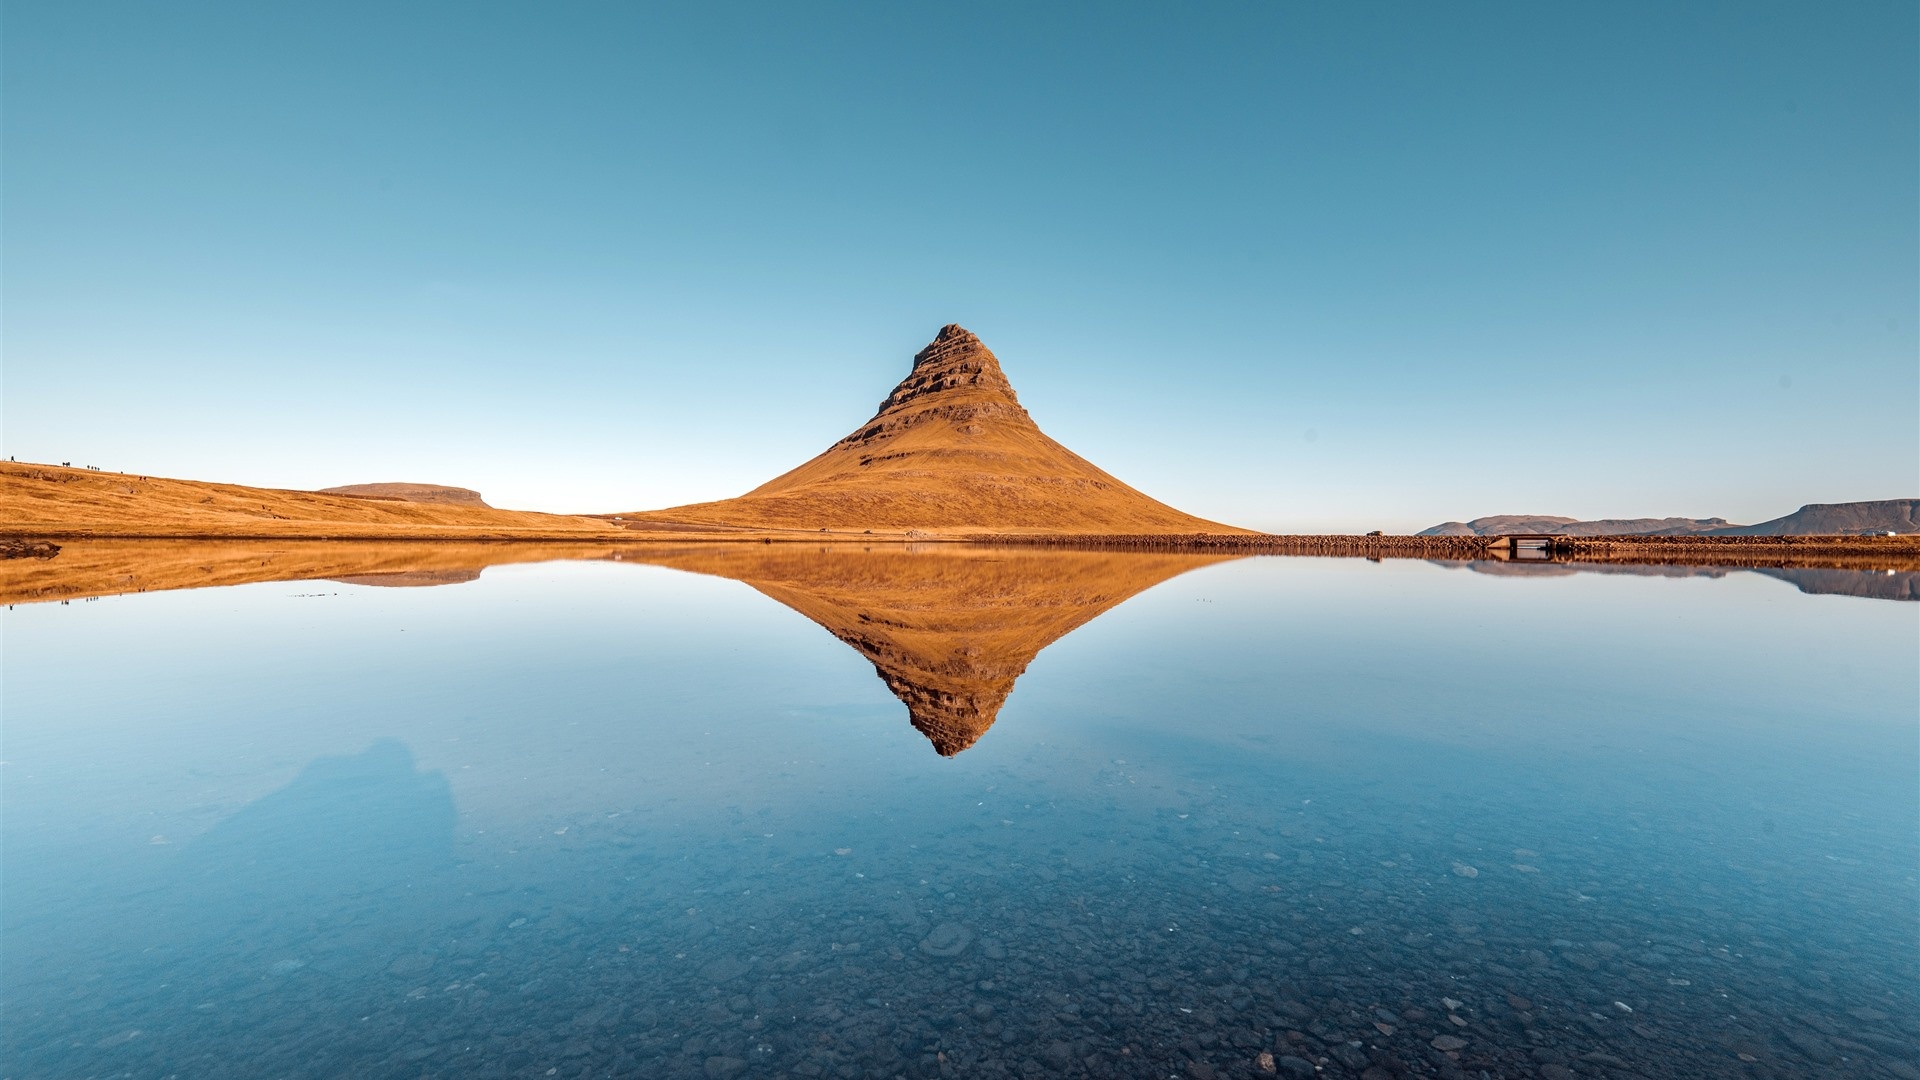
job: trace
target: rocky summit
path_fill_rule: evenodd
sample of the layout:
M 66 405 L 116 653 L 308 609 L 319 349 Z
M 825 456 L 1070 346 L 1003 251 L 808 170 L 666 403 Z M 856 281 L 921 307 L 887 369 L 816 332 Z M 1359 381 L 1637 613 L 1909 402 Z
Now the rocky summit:
M 934 532 L 1161 533 L 1238 533 L 1242 530 L 1197 518 L 1153 499 L 1114 478 L 1046 435 L 1022 406 L 997 357 L 972 332 L 950 324 L 914 356 L 911 371 L 882 402 L 875 416 L 819 455 L 738 498 L 622 517 L 638 527 L 651 523 L 781 529 L 922 530 Z

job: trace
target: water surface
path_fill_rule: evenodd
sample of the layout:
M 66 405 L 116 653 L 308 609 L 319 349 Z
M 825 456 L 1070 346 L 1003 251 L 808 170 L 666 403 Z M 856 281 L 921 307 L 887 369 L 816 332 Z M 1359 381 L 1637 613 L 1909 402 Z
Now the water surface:
M 600 561 L 397 572 L 19 606 L 5 613 L 0 956 L 5 1076 L 733 1077 L 1071 1076 L 1912 1077 L 1920 1038 L 1920 782 L 1920 609 L 1873 579 L 1663 570 L 1658 576 L 1399 562 L 1059 553 L 806 552 L 736 548 Z

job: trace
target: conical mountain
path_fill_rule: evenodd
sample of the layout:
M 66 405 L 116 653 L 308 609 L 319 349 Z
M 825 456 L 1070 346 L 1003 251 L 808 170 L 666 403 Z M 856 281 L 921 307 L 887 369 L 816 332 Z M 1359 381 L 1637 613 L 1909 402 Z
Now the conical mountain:
M 972 746 L 995 722 L 1015 683 L 1042 649 L 1141 591 L 1191 569 L 1226 560 L 1222 557 L 1186 554 L 987 549 L 942 546 L 932 553 L 897 544 L 865 549 L 834 546 L 815 551 L 812 545 L 711 544 L 673 551 L 645 548 L 621 553 L 621 561 L 649 563 L 739 580 L 817 623 L 871 662 L 882 681 L 907 707 L 910 723 L 945 757 Z
M 775 529 L 920 530 L 931 532 L 1157 533 L 1237 533 L 1245 531 L 1188 515 L 1129 487 L 1047 436 L 1020 404 L 996 357 L 976 336 L 957 325 L 948 325 L 914 357 L 912 370 L 885 400 L 872 419 L 813 459 L 737 498 L 623 517 L 640 528 L 649 522 Z

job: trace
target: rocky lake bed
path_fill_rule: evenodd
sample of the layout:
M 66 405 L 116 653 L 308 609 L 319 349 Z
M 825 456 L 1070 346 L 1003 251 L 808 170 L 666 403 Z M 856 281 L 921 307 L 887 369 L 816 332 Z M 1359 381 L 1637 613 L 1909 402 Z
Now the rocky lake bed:
M 632 647 L 570 646 L 571 690 L 552 711 L 502 692 L 560 662 L 445 606 L 494 580 L 498 603 L 540 604 L 546 578 L 573 573 L 636 589 L 613 568 L 535 571 L 446 589 L 303 595 L 289 586 L 251 586 L 250 616 L 208 615 L 235 628 L 275 612 L 336 624 L 317 648 L 408 631 L 482 653 L 501 681 L 468 686 L 408 664 L 384 684 L 402 705 L 360 726 L 304 721 L 299 742 L 338 749 L 267 769 L 187 720 L 213 707 L 163 688 L 179 741 L 160 767 L 84 821 L 36 780 L 92 770 L 49 724 L 63 713 L 45 693 L 23 699 L 45 723 L 13 735 L 9 783 L 5 1059 L 13 1076 L 906 1077 L 1751 1078 L 1920 1076 L 1920 963 L 1912 944 L 1916 849 L 1895 679 L 1857 681 L 1873 658 L 1818 652 L 1768 707 L 1734 689 L 1757 676 L 1709 651 L 1685 658 L 1694 687 L 1661 701 L 1566 665 L 1574 650 L 1539 642 L 1519 669 L 1499 649 L 1448 654 L 1460 683 L 1402 647 L 1397 678 L 1309 619 L 1291 648 L 1244 620 L 1272 608 L 1273 570 L 1227 568 L 1179 577 L 1136 600 L 1143 653 L 1099 639 L 1016 691 L 996 727 L 954 759 L 934 755 L 858 657 L 808 653 L 757 698 L 663 653 L 589 693 L 580 681 Z M 1661 590 L 1685 628 L 1630 657 L 1642 665 L 1703 628 L 1731 627 L 1769 604 L 1808 605 L 1863 633 L 1903 606 L 1853 596 L 1807 595 L 1764 580 L 1578 576 L 1547 588 Z M 1542 585 L 1405 564 L 1446 594 L 1405 616 L 1408 639 L 1431 633 L 1460 596 Z M 89 606 L 85 617 L 134 629 L 206 592 Z M 816 629 L 727 612 L 730 640 L 837 643 Z M 1458 706 L 1496 677 L 1525 696 L 1484 716 Z M 353 713 L 341 690 L 299 679 L 319 718 Z M 265 671 L 213 699 L 245 703 L 297 676 Z M 1762 608 L 1720 604 L 1672 589 L 1744 589 Z M 797 696 L 823 702 L 796 722 L 770 710 Z M 1731 697 L 1727 716 L 1700 718 L 1698 701 Z M 713 734 L 727 716 L 747 728 L 734 743 Z M 1839 735 L 1808 741 L 1810 715 Z M 717 704 L 686 712 L 699 688 Z

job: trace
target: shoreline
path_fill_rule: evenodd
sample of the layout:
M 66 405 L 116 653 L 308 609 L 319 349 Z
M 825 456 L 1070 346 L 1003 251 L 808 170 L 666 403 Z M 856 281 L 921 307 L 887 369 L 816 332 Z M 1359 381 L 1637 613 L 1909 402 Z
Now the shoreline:
M 237 531 L 146 529 L 127 530 L 37 525 L 0 528 L 0 542 L 9 545 L 51 543 L 139 542 L 253 543 L 552 544 L 560 543 L 634 545 L 717 544 L 941 544 L 1095 550 L 1200 551 L 1225 554 L 1466 559 L 1506 558 L 1512 561 L 1612 561 L 1680 557 L 1722 559 L 1760 556 L 1920 558 L 1920 534 L 1878 535 L 1698 536 L 1554 536 L 1543 546 L 1517 555 L 1503 551 L 1503 537 L 1322 534 L 1122 534 L 759 530 L 733 528 L 666 530 L 553 530 L 447 526 Z
M 1493 551 L 1494 538 L 1393 536 L 955 535 L 903 538 L 856 534 L 810 534 L 767 537 L 568 535 L 541 537 L 478 535 L 193 537 L 78 536 L 66 529 L 55 539 L 0 534 L 0 604 L 29 603 L 267 581 L 351 579 L 360 584 L 424 585 L 469 580 L 493 565 L 556 561 L 646 561 L 680 553 L 705 552 L 752 558 L 757 550 L 786 559 L 833 553 L 845 559 L 894 553 L 993 560 L 1104 552 L 1118 559 L 1170 555 L 1202 560 L 1274 557 L 1409 559 L 1524 574 L 1585 567 L 1813 571 L 1899 576 L 1890 598 L 1911 599 L 1920 577 L 1920 536 L 1875 537 L 1579 538 L 1546 552 Z
M 1398 535 L 1283 534 L 1166 536 L 1162 535 L 1048 536 L 999 534 L 974 537 L 974 542 L 1002 546 L 1086 547 L 1121 550 L 1194 550 L 1283 555 L 1382 558 L 1499 559 L 1512 562 L 1633 561 L 1703 560 L 1703 565 L 1733 559 L 1768 557 L 1920 560 L 1920 535 L 1660 536 L 1551 537 L 1546 547 L 1515 553 L 1504 551 L 1505 538 L 1492 536 L 1432 537 Z

